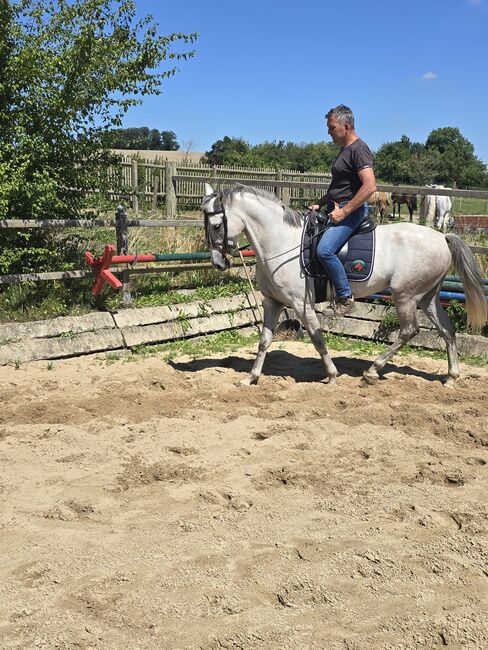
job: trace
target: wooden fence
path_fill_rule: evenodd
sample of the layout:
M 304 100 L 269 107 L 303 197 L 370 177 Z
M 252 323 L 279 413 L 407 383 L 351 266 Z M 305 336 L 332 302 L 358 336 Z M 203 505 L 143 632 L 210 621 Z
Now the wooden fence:
M 325 193 L 330 181 L 330 174 L 315 172 L 302 172 L 291 170 L 213 166 L 197 164 L 179 164 L 173 161 L 159 162 L 148 162 L 138 157 L 131 160 L 124 160 L 109 172 L 126 191 L 120 193 L 113 189 L 109 193 L 114 200 L 122 199 L 129 200 L 131 207 L 136 214 L 142 201 L 150 202 L 154 208 L 159 204 L 164 204 L 166 217 L 176 217 L 178 206 L 185 209 L 198 208 L 204 192 L 204 183 L 208 182 L 216 187 L 238 182 L 274 191 L 283 202 L 294 207 L 303 207 L 309 200 Z M 465 198 L 482 198 L 488 202 L 488 191 L 474 190 L 437 189 L 412 186 L 379 185 L 379 191 L 426 195 L 442 195 Z
M 188 166 L 182 167 L 173 162 L 158 164 L 134 161 L 121 163 L 121 174 L 125 174 L 124 183 L 131 188 L 129 197 L 135 217 L 139 211 L 139 201 L 150 197 L 154 204 L 163 198 L 165 219 L 129 219 L 123 210 L 118 210 L 116 220 L 88 219 L 27 221 L 23 220 L 0 220 L 0 228 L 18 229 L 33 228 L 86 228 L 105 227 L 114 228 L 118 254 L 127 254 L 128 230 L 132 227 L 164 228 L 169 227 L 203 227 L 203 221 L 181 216 L 177 218 L 178 203 L 189 198 L 199 204 L 204 193 L 204 185 L 207 181 L 217 188 L 236 183 L 260 187 L 273 191 L 286 204 L 300 203 L 305 206 L 312 198 L 325 194 L 329 185 L 329 176 L 325 174 L 300 173 L 294 171 L 245 169 L 222 167 Z M 456 197 L 488 199 L 488 191 L 448 189 L 435 189 L 423 187 L 380 185 L 378 191 L 426 195 L 445 195 Z M 93 271 L 86 269 L 58 272 L 34 273 L 0 276 L 0 285 L 32 281 L 48 281 L 90 277 Z M 130 274 L 162 272 L 173 272 L 201 268 L 212 268 L 210 263 L 187 265 L 183 264 L 145 268 L 126 268 L 119 271 L 123 276 L 124 294 L 130 297 L 128 286 Z M 479 254 L 488 254 L 488 247 L 472 246 L 472 252 Z M 141 167 L 144 175 L 141 180 Z
M 203 196 L 205 180 L 216 186 L 236 182 L 248 182 L 264 189 L 274 188 L 278 197 L 288 204 L 295 205 L 303 202 L 306 197 L 302 191 L 311 187 L 304 182 L 314 185 L 318 188 L 330 181 L 330 174 L 308 172 L 304 173 L 292 170 L 266 169 L 200 165 L 181 165 L 171 161 L 160 163 L 151 163 L 137 158 L 130 161 L 123 160 L 120 165 L 109 170 L 109 178 L 113 177 L 114 185 L 125 187 L 126 191 L 121 193 L 113 189 L 108 192 L 115 199 L 129 198 L 132 209 L 137 213 L 142 201 L 150 202 L 153 208 L 164 202 L 167 217 L 175 216 L 177 212 L 177 203 L 187 209 L 193 208 L 197 209 Z

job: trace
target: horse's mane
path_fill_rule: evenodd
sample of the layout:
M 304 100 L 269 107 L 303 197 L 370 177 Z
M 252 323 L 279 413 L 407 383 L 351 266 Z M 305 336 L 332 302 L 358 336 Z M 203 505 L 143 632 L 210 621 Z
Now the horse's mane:
M 238 195 L 248 193 L 260 198 L 266 199 L 282 207 L 283 211 L 283 218 L 284 222 L 293 227 L 303 227 L 303 215 L 293 210 L 288 206 L 284 205 L 274 194 L 260 188 L 248 186 L 240 184 L 235 185 L 223 190 L 223 200 L 232 203 L 233 199 Z

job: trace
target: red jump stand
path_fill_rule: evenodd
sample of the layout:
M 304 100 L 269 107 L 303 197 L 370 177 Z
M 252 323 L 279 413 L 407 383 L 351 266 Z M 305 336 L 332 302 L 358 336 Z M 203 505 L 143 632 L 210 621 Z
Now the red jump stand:
M 85 254 L 85 260 L 96 272 L 96 277 L 92 289 L 92 295 L 98 295 L 101 293 L 104 283 L 106 282 L 113 288 L 117 289 L 122 287 L 122 284 L 110 270 L 110 266 L 116 251 L 115 245 L 106 245 L 104 254 L 96 259 L 88 250 Z

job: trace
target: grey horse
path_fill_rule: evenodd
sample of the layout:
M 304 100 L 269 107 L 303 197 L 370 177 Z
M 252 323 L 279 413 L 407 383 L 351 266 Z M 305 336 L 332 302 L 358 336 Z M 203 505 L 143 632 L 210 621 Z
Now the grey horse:
M 213 265 L 220 270 L 226 270 L 231 264 L 229 252 L 237 247 L 239 235 L 244 232 L 255 251 L 257 283 L 263 295 L 264 320 L 257 356 L 250 374 L 242 383 L 249 384 L 256 383 L 262 371 L 263 363 L 284 305 L 293 308 L 309 335 L 322 360 L 329 383 L 335 383 L 337 370 L 328 353 L 314 308 L 315 298 L 313 280 L 303 273 L 300 260 L 300 245 L 304 216 L 284 205 L 273 195 L 263 190 L 242 185 L 233 186 L 217 193 L 206 183 L 202 206 L 205 221 L 208 245 L 211 252 Z M 479 332 L 488 320 L 488 311 L 481 278 L 475 259 L 468 246 L 457 235 L 441 233 L 427 227 L 409 223 L 379 225 L 376 230 L 376 257 L 373 273 L 368 281 L 350 283 L 355 298 L 361 298 L 390 287 L 399 322 L 399 337 L 364 373 L 365 380 L 372 383 L 379 379 L 379 372 L 396 352 L 419 332 L 416 315 L 417 305 L 423 310 L 446 342 L 448 361 L 447 385 L 452 385 L 459 376 L 459 369 L 454 326 L 440 303 L 439 294 L 442 281 L 452 262 L 464 285 L 468 323 L 472 331 Z

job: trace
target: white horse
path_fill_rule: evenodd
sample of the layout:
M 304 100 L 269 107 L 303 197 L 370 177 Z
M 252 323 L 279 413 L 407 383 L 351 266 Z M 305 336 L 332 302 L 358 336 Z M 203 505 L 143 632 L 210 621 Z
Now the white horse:
M 452 226 L 453 221 L 451 216 L 452 202 L 450 196 L 431 195 L 427 195 L 422 197 L 421 201 L 419 218 L 422 223 L 430 224 L 434 227 L 443 232 L 447 232 Z M 439 189 L 450 189 L 440 185 L 432 184 L 425 187 Z
M 202 207 L 205 221 L 207 240 L 215 267 L 223 271 L 231 265 L 229 252 L 236 248 L 239 235 L 244 232 L 255 251 L 257 282 L 263 295 L 264 319 L 257 356 L 250 374 L 242 383 L 251 384 L 257 382 L 283 306 L 292 307 L 307 331 L 323 362 L 328 381 L 335 384 L 337 370 L 328 353 L 314 308 L 315 296 L 313 279 L 303 273 L 300 260 L 300 245 L 304 217 L 280 202 L 274 195 L 259 189 L 238 185 L 217 193 L 206 183 Z M 400 332 L 398 340 L 376 359 L 364 375 L 367 381 L 374 382 L 390 358 L 419 332 L 416 316 L 417 304 L 423 309 L 446 342 L 448 359 L 448 376 L 446 384 L 452 385 L 459 375 L 459 371 L 454 326 L 439 301 L 439 293 L 442 281 L 452 262 L 464 283 L 468 323 L 474 331 L 479 331 L 488 320 L 488 312 L 481 278 L 475 259 L 468 246 L 455 234 L 444 235 L 430 228 L 408 223 L 377 226 L 376 232 L 376 258 L 373 272 L 369 280 L 361 282 L 351 282 L 352 291 L 357 299 L 390 287 L 398 315 Z

